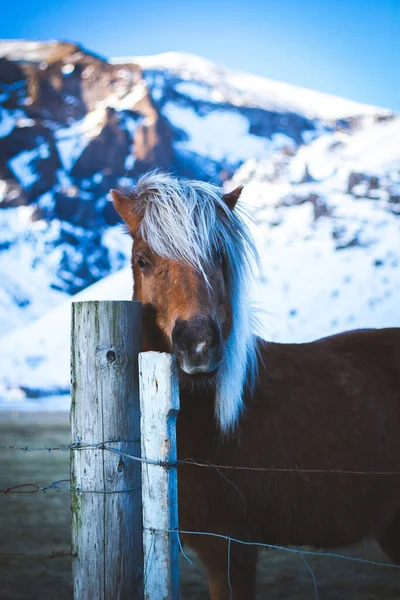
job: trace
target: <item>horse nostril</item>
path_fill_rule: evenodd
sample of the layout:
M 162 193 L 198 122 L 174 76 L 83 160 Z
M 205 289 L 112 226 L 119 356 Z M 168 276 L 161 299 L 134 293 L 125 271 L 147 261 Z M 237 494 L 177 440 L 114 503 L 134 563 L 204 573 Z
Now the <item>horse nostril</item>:
M 172 342 L 175 352 L 184 352 L 187 348 L 190 343 L 191 339 L 190 330 L 187 321 L 185 321 L 178 319 L 175 324 L 174 328 L 172 332 Z

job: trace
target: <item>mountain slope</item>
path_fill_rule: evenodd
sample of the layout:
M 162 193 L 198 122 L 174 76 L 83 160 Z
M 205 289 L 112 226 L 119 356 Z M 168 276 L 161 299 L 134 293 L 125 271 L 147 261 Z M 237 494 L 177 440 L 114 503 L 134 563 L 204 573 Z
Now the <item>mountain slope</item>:
M 271 111 L 301 114 L 311 119 L 318 119 L 324 121 L 344 119 L 364 115 L 373 115 L 391 112 L 375 106 L 367 105 L 332 95 L 296 86 L 243 72 L 232 70 L 195 55 L 178 52 L 169 52 L 151 56 L 126 57 L 112 60 L 113 64 L 126 63 L 138 64 L 145 74 L 180 79 L 177 91 L 195 98 L 207 99 L 216 103 L 224 101 L 238 107 L 251 106 Z M 161 87 L 162 81 L 160 79 L 153 84 Z
M 293 155 L 277 152 L 270 160 L 258 163 L 251 161 L 243 166 L 235 176 L 234 184 L 246 184 L 243 200 L 248 202 L 249 213 L 256 224 L 255 233 L 263 260 L 263 274 L 260 285 L 254 294 L 256 301 L 271 313 L 263 317 L 264 331 L 269 338 L 285 341 L 301 341 L 347 329 L 369 327 L 400 326 L 400 149 L 398 143 L 400 132 L 400 117 L 371 126 L 350 135 L 340 132 L 319 138 Z
M 267 340 L 301 342 L 349 329 L 371 327 L 400 326 L 400 148 L 398 142 L 400 134 L 400 116 L 351 133 L 338 132 L 327 134 L 295 152 L 287 149 L 277 151 L 269 160 L 245 162 L 229 185 L 244 184 L 241 204 L 257 244 L 263 272 L 254 278 L 253 299 L 259 310 L 259 331 Z M 2 348 L 13 348 L 3 362 L 0 383 L 0 396 L 7 397 L 9 404 L 18 399 L 19 405 L 29 405 L 31 395 L 68 389 L 69 367 L 69 301 L 28 327 L 11 333 L 0 341 Z M 126 268 L 77 295 L 76 299 L 130 299 L 132 285 L 130 269 Z
M 41 316 L 65 299 L 127 264 L 129 259 L 129 239 L 119 235 L 118 219 L 108 196 L 109 188 L 133 184 L 140 174 L 155 167 L 181 175 L 221 183 L 230 179 L 240 166 L 249 159 L 266 160 L 280 150 L 293 153 L 319 136 L 364 128 L 368 123 L 389 118 L 388 111 L 228 70 L 197 57 L 176 53 L 156 56 L 109 61 L 74 44 L 61 42 L 28 42 L 19 40 L 0 42 L 0 279 L 0 309 L 5 316 L 0 323 L 0 333 L 6 333 Z

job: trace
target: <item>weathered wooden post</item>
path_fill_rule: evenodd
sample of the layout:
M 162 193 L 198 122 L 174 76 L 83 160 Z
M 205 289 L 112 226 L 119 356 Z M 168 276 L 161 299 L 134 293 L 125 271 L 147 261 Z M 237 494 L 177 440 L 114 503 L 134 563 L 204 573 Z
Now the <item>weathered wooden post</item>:
M 142 518 L 140 480 L 140 463 L 103 448 L 101 444 L 131 455 L 140 456 L 140 431 L 138 357 L 141 347 L 141 304 L 137 302 L 77 302 L 72 305 L 71 376 L 72 409 L 71 414 L 71 488 L 72 527 L 73 578 L 74 600 L 143 600 Z
M 148 352 L 139 355 L 140 387 L 141 433 L 142 458 L 149 460 L 142 463 L 143 533 L 144 561 L 144 592 L 145 600 L 179 600 L 179 560 L 177 477 L 177 468 L 175 464 L 177 459 L 176 442 L 176 421 L 179 408 L 179 393 L 175 359 L 169 354 Z M 159 463 L 172 463 L 172 466 L 160 466 Z

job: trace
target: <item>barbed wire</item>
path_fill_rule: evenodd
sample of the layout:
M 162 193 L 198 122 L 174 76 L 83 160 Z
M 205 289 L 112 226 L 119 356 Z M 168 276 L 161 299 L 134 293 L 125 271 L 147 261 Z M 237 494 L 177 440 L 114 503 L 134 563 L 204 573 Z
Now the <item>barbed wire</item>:
M 33 447 L 26 445 L 21 446 L 19 445 L 0 445 L 0 450 L 18 450 L 23 452 L 28 453 L 36 451 L 47 451 L 49 454 L 53 451 L 69 451 L 76 448 L 76 444 L 81 442 L 73 442 L 65 446 L 60 445 L 58 446 L 49 446 L 45 445 L 40 447 Z M 123 440 L 111 439 L 98 444 L 94 444 L 94 447 L 99 447 L 103 444 L 120 443 L 130 443 L 139 442 L 139 439 L 127 440 Z M 88 444 L 88 448 L 92 446 L 92 444 Z
M 134 443 L 140 440 L 110 440 L 98 442 L 83 442 L 78 439 L 67 446 L 51 447 L 53 446 L 34 447 L 11 445 L 0 445 L 0 449 L 15 450 L 19 450 L 28 453 L 34 451 L 46 451 L 50 453 L 55 450 L 72 450 L 97 449 L 106 450 L 120 455 L 129 459 L 148 464 L 168 468 L 178 467 L 181 465 L 190 465 L 202 468 L 209 468 L 230 470 L 264 472 L 290 473 L 309 474 L 333 474 L 354 475 L 377 476 L 400 476 L 400 471 L 395 470 L 379 471 L 375 470 L 369 471 L 363 470 L 334 468 L 330 469 L 316 468 L 288 467 L 281 467 L 273 465 L 269 467 L 238 465 L 216 464 L 197 458 L 190 458 L 180 459 L 176 461 L 165 461 L 136 456 L 110 446 L 108 444 L 117 443 Z
M 359 475 L 369 475 L 373 476 L 377 475 L 400 476 L 400 471 L 367 471 L 339 469 L 312 469 L 296 467 L 289 468 L 272 466 L 270 467 L 265 467 L 238 465 L 224 465 L 211 463 L 202 459 L 188 458 L 182 459 L 175 461 L 164 461 L 135 456 L 107 445 L 111 442 L 81 442 L 79 440 L 70 444 L 70 448 L 74 450 L 90 449 L 90 448 L 107 450 L 113 452 L 130 459 L 144 463 L 169 468 L 178 467 L 181 465 L 190 465 L 202 468 L 208 468 L 234 470 L 242 470 L 263 472 L 270 472 L 316 474 L 331 473 L 336 474 Z M 118 441 L 114 439 L 114 444 Z
M 5 495 L 10 494 L 31 494 L 36 493 L 41 491 L 45 493 L 48 490 L 53 489 L 59 493 L 62 489 L 71 489 L 70 486 L 63 486 L 62 484 L 66 482 L 70 483 L 70 479 L 62 479 L 42 486 L 32 483 L 28 483 L 20 484 L 8 487 L 9 488 L 0 489 L 0 493 Z M 30 489 L 24 489 L 26 488 L 32 488 Z
M 68 553 L 60 553 L 53 550 L 50 555 L 39 557 L 34 556 L 24 553 L 18 553 L 14 552 L 12 553 L 0 552 L 0 557 L 21 557 L 26 558 L 33 561 L 39 561 L 51 559 L 62 558 L 67 557 L 76 558 L 79 554 L 70 552 Z
M 193 458 L 188 457 L 174 461 L 166 461 L 137 456 L 130 454 L 110 445 L 118 444 L 138 443 L 139 439 L 127 440 L 120 440 L 114 439 L 98 442 L 86 442 L 78 439 L 67 445 L 31 447 L 27 445 L 0 445 L 0 450 L 20 451 L 26 454 L 37 451 L 43 451 L 49 454 L 54 451 L 78 451 L 96 449 L 107 451 L 138 462 L 165 468 L 178 468 L 183 465 L 220 470 L 247 471 L 275 473 L 294 473 L 307 475 L 318 474 L 332 474 L 366 476 L 400 476 L 400 471 L 391 470 L 381 471 L 350 470 L 335 468 L 331 469 L 292 467 L 281 467 L 273 465 L 268 467 L 224 464 L 214 464 L 203 459 Z M 147 530 L 153 533 L 177 535 L 179 548 L 184 558 L 191 564 L 193 563 L 185 553 L 181 542 L 180 535 L 199 535 L 216 537 L 227 541 L 227 568 L 228 586 L 232 598 L 231 567 L 231 547 L 233 543 L 287 552 L 298 555 L 312 578 L 315 600 L 318 600 L 318 590 L 316 577 L 306 557 L 311 556 L 318 556 L 334 558 L 375 566 L 400 569 L 400 565 L 378 561 L 331 552 L 321 552 L 309 549 L 299 549 L 259 542 L 253 542 L 214 532 L 204 532 L 179 529 L 160 529 L 148 528 Z M 113 490 L 94 490 L 71 487 L 71 479 L 62 479 L 43 485 L 31 483 L 24 483 L 1 489 L 0 494 L 6 495 L 13 494 L 34 494 L 38 492 L 46 493 L 49 489 L 58 492 L 66 490 L 84 494 L 114 494 L 134 492 L 141 490 L 140 486 L 131 489 Z M 77 553 L 58 553 L 53 550 L 50 555 L 40 556 L 34 556 L 24 553 L 10 553 L 0 552 L 0 557 L 21 557 L 34 561 L 39 561 L 67 557 L 73 558 L 77 557 Z
M 33 451 L 39 451 L 44 450 L 50 453 L 50 452 L 58 450 L 70 450 L 70 446 L 60 447 L 62 446 L 54 447 L 49 446 L 37 447 L 28 447 L 27 445 L 23 446 L 1 445 L 0 444 L 0 449 L 14 450 L 18 450 L 22 451 L 26 453 L 29 453 Z
M 31 494 L 39 492 L 44 492 L 45 494 L 48 490 L 52 489 L 58 492 L 65 490 L 73 491 L 79 493 L 93 493 L 106 494 L 127 493 L 141 490 L 140 487 L 131 488 L 120 490 L 86 490 L 79 487 L 72 487 L 69 485 L 61 485 L 66 482 L 70 484 L 70 479 L 62 479 L 42 486 L 32 483 L 27 483 L 15 485 L 7 488 L 0 489 L 0 494 L 6 495 L 11 494 Z M 25 488 L 32 488 L 30 489 L 23 489 Z

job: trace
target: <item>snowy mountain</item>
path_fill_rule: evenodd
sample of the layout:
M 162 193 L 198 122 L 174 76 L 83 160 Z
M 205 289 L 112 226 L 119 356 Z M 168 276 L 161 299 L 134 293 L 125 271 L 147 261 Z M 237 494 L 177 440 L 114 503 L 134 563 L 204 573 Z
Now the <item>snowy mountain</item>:
M 172 84 L 178 93 L 193 99 L 206 100 L 213 104 L 225 103 L 238 107 L 249 107 L 263 109 L 271 112 L 303 115 L 310 119 L 317 119 L 323 121 L 332 121 L 365 115 L 377 115 L 391 112 L 378 107 L 363 104 L 329 94 L 307 89 L 243 72 L 231 70 L 195 55 L 178 52 L 169 52 L 150 56 L 140 56 L 129 58 L 112 59 L 113 64 L 127 64 L 131 63 L 140 65 L 152 90 L 157 89 L 158 99 L 163 97 Z
M 280 341 L 303 341 L 349 328 L 400 325 L 400 117 L 386 110 L 230 70 L 195 56 L 175 53 L 108 61 L 73 44 L 50 42 L 0 41 L 0 341 L 0 398 L 7 398 L 10 406 L 36 407 L 33 397 L 68 391 L 69 379 L 69 331 L 71 299 L 130 299 L 132 286 L 128 265 L 131 241 L 121 227 L 108 195 L 109 188 L 133 184 L 142 173 L 155 167 L 182 175 L 212 181 L 230 188 L 241 182 L 245 187 L 242 198 L 261 255 L 262 273 L 256 278 L 253 295 L 260 312 L 260 332 L 268 339 Z
M 59 42 L 29 42 L 16 40 L 0 42 L 0 310 L 4 316 L 0 323 L 0 334 L 31 322 L 70 296 L 127 264 L 129 240 L 119 235 L 118 218 L 109 201 L 108 189 L 124 184 L 132 184 L 141 173 L 156 167 L 182 175 L 222 183 L 230 178 L 245 161 L 266 159 L 282 148 L 290 148 L 293 152 L 316 137 L 339 130 L 352 131 L 376 120 L 390 118 L 388 111 L 226 69 L 194 56 L 176 53 L 108 61 L 74 44 Z
M 369 327 L 400 326 L 400 145 L 400 116 L 372 124 L 357 131 L 327 133 L 295 151 L 291 146 L 278 150 L 267 160 L 245 162 L 229 185 L 244 184 L 241 201 L 260 253 L 262 272 L 255 279 L 253 293 L 254 302 L 259 309 L 260 332 L 267 340 L 301 342 L 349 329 Z M 4 357 L 0 379 L 0 394 L 8 406 L 32 406 L 32 398 L 42 393 L 68 392 L 69 383 L 69 340 L 70 300 L 29 326 L 9 334 L 1 340 L 2 347 L 14 349 Z M 132 287 L 130 267 L 106 278 L 77 295 L 74 299 L 130 299 Z

